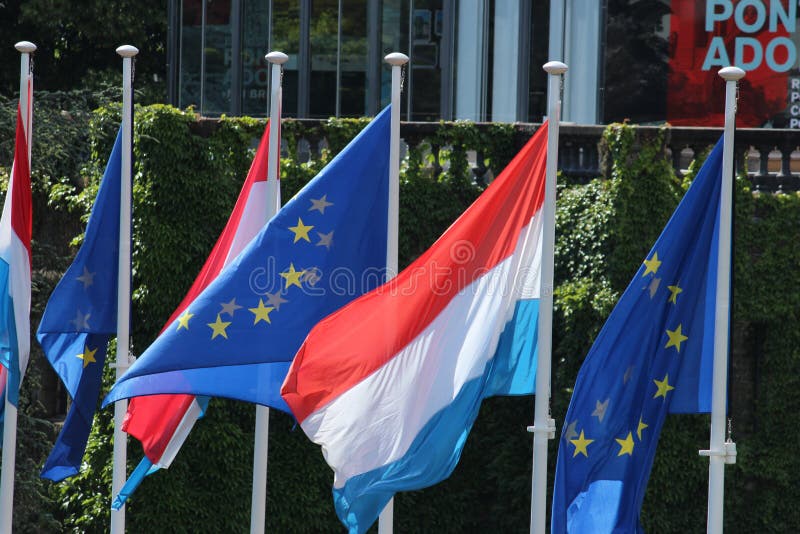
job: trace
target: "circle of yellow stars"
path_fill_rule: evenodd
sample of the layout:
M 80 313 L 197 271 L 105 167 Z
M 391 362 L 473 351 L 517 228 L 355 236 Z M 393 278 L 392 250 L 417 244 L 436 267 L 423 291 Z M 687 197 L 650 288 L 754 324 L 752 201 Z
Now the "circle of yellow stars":
M 253 314 L 253 326 L 262 322 L 266 325 L 272 324 L 270 313 L 280 310 L 281 305 L 290 301 L 283 297 L 289 289 L 294 286 L 302 288 L 302 282 L 307 280 L 314 269 L 297 269 L 291 261 L 288 268 L 278 274 L 283 280 L 283 287 L 274 293 L 266 293 L 267 300 L 260 298 L 255 306 L 246 309 Z M 244 307 L 236 303 L 236 299 L 232 298 L 229 302 L 220 303 L 221 308 L 214 321 L 206 324 L 211 330 L 211 341 L 219 338 L 228 339 L 228 328 L 232 324 L 234 313 Z M 296 225 L 287 228 L 292 234 L 292 243 L 296 244 L 303 241 L 311 243 L 310 232 L 316 227 L 305 222 L 298 216 Z M 323 215 L 326 209 L 335 204 L 327 199 L 327 195 L 323 195 L 319 198 L 310 198 L 311 206 L 307 211 L 316 211 Z M 175 331 L 190 330 L 191 320 L 196 316 L 187 308 L 176 320 Z M 329 251 L 333 245 L 334 230 L 326 233 L 317 231 L 318 240 L 314 246 L 323 246 Z M 89 356 L 79 355 L 79 358 L 93 358 L 93 351 Z M 227 315 L 229 320 L 223 319 Z
M 565 440 L 574 446 L 572 458 L 582 455 L 589 458 L 589 448 L 596 440 L 586 436 L 584 429 L 578 433 L 576 427 L 579 421 L 575 420 L 568 425 L 564 434 Z M 649 426 L 640 415 L 635 433 L 636 439 L 634 439 L 634 431 L 629 431 L 621 437 L 614 438 L 618 446 L 617 457 L 626 456 L 633 456 L 636 441 L 642 442 L 643 433 Z M 652 274 L 652 280 L 648 286 L 650 298 L 654 297 L 662 280 L 656 276 L 662 263 L 658 256 L 658 252 L 654 252 L 652 256 L 643 262 L 645 268 L 642 277 Z M 689 339 L 683 330 L 683 326 L 680 322 L 674 329 L 666 329 L 667 342 L 663 349 L 675 348 L 676 352 L 680 353 L 682 344 Z M 656 389 L 652 399 L 662 398 L 666 401 L 668 394 L 676 388 L 669 381 L 669 374 L 665 374 L 662 380 L 652 379 Z M 595 410 L 591 415 L 597 417 L 599 423 L 602 423 L 609 405 L 609 398 L 604 401 L 597 400 Z M 669 292 L 668 303 L 677 305 L 678 296 L 684 291 L 678 283 L 666 286 Z M 631 366 L 626 369 L 623 381 L 626 385 L 635 367 Z

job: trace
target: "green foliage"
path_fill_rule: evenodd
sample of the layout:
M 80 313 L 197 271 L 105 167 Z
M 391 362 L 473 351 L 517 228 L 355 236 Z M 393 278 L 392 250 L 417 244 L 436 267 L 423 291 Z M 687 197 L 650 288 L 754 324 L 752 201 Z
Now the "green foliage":
M 11 45 L 17 41 L 30 40 L 38 46 L 34 56 L 37 90 L 67 91 L 78 87 L 96 90 L 110 86 L 117 87 L 121 84 L 121 58 L 114 52 L 121 44 L 133 44 L 142 51 L 136 62 L 136 69 L 145 102 L 163 101 L 165 92 L 166 3 L 159 0 L 117 0 L 113 2 L 56 0 L 3 0 L 0 4 L 0 35 L 4 35 L 4 46 L 0 48 L 0 63 L 6 68 L 0 69 L 0 95 L 16 95 L 19 85 L 19 54 Z
M 799 410 L 800 277 L 800 195 L 755 196 L 744 179 L 737 181 L 733 381 L 740 402 L 731 404 L 740 462 L 726 473 L 726 520 L 729 530 L 755 532 L 786 531 L 800 523 L 800 512 L 784 505 L 800 496 L 792 475 L 800 470 L 800 462 L 776 441 L 791 427 L 787 419 Z M 138 353 L 146 348 L 185 293 L 223 227 L 246 173 L 265 123 L 249 119 L 222 119 L 217 128 L 204 128 L 192 113 L 158 105 L 136 108 L 134 211 L 134 347 Z M 583 185 L 560 185 L 557 218 L 553 414 L 562 422 L 580 363 L 620 294 L 657 237 L 695 172 L 678 180 L 663 154 L 664 130 L 649 138 L 630 125 L 611 125 L 601 143 L 609 174 Z M 532 441 L 525 428 L 534 419 L 531 397 L 490 399 L 485 403 L 453 476 L 434 487 L 397 496 L 397 531 L 523 531 L 529 520 Z M 198 423 L 170 470 L 147 478 L 128 505 L 130 532 L 246 532 L 249 524 L 254 411 L 251 405 L 214 399 L 205 419 Z M 424 251 L 483 190 L 482 180 L 469 169 L 468 152 L 474 150 L 488 168 L 499 169 L 514 155 L 514 131 L 502 124 L 483 132 L 468 123 L 441 124 L 433 135 L 410 146 L 401 171 L 400 263 L 406 265 Z M 33 146 L 56 155 L 52 168 L 34 166 L 37 221 L 42 221 L 34 251 L 35 272 L 35 315 L 40 314 L 44 300 L 68 262 L 70 238 L 80 235 L 119 122 L 119 106 L 107 106 L 82 119 L 85 130 L 51 130 L 54 141 Z M 16 527 L 21 531 L 107 532 L 111 458 L 112 409 L 99 411 L 81 475 L 59 484 L 42 484 L 35 476 L 54 435 L 35 404 L 43 356 L 36 352 L 27 386 L 19 439 L 27 441 L 19 461 Z M 318 450 L 286 414 L 271 411 L 267 527 L 274 532 L 341 532 L 330 498 L 332 475 Z M 700 531 L 705 524 L 707 461 L 696 453 L 708 443 L 708 416 L 681 416 L 667 419 L 641 517 L 648 532 Z M 287 201 L 365 126 L 366 120 L 331 120 L 316 127 L 288 120 L 281 129 L 289 152 L 281 162 L 282 196 Z M 299 139 L 327 139 L 327 148 L 306 158 L 293 152 Z M 138 444 L 131 439 L 129 470 L 142 457 Z M 0 144 L 0 173 L 7 172 L 8 148 Z M 551 443 L 551 466 L 555 459 L 557 442 Z M 106 389 L 114 377 L 106 372 Z M 58 150 L 70 152 L 59 160 Z

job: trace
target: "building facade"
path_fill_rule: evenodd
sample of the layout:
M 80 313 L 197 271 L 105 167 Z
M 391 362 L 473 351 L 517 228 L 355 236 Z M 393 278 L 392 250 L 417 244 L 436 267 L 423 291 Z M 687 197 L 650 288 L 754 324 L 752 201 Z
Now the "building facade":
M 171 103 L 180 107 L 193 106 L 202 115 L 267 115 L 269 75 L 263 56 L 268 50 L 280 50 L 290 55 L 283 74 L 283 115 L 300 118 L 373 115 L 389 101 L 390 70 L 382 61 L 386 52 L 403 51 L 411 57 L 404 79 L 403 120 L 424 121 L 463 119 L 500 122 L 539 122 L 546 110 L 546 78 L 540 67 L 549 59 L 563 60 L 571 67 L 564 84 L 563 120 L 586 124 L 599 124 L 627 119 L 637 122 L 704 126 L 722 124 L 723 85 L 715 78 L 718 68 L 734 63 L 748 71 L 740 92 L 739 126 L 800 128 L 800 92 L 798 0 L 170 0 L 169 81 Z

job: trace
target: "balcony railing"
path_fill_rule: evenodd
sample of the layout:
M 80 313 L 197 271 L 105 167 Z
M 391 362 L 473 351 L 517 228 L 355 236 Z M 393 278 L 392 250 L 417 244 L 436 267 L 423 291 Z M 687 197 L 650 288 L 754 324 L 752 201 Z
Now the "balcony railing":
M 746 169 L 755 191 L 770 192 L 800 191 L 800 130 L 743 128 L 735 131 L 734 149 L 735 169 L 738 174 Z M 578 178 L 591 178 L 603 174 L 597 146 L 604 127 L 599 126 L 562 125 L 559 146 L 559 168 L 566 175 Z M 722 134 L 722 128 L 673 127 L 666 129 L 665 155 L 672 160 L 673 168 L 681 176 L 695 155 L 716 142 Z M 637 131 L 639 136 L 652 137 L 659 128 L 654 126 L 638 126 Z
M 799 130 L 743 128 L 736 130 L 734 151 L 736 173 L 746 169 L 754 191 L 780 193 L 800 190 L 800 134 Z M 587 181 L 606 174 L 602 166 L 599 144 L 605 127 L 600 125 L 584 125 L 562 124 L 560 129 L 559 150 L 559 170 L 573 181 Z M 666 129 L 664 144 L 665 157 L 670 158 L 677 174 L 682 175 L 696 155 L 717 142 L 722 134 L 722 128 L 672 127 Z M 441 129 L 450 127 L 448 123 L 402 122 L 401 127 L 402 148 L 401 157 L 405 156 L 409 146 L 425 152 L 430 172 L 435 176 L 448 169 L 447 153 L 452 147 L 437 143 Z M 302 161 L 316 158 L 328 145 L 322 134 L 322 120 L 302 120 L 304 134 L 290 147 L 284 138 L 282 150 L 285 156 L 292 152 Z M 463 146 L 477 182 L 487 182 L 502 169 L 488 166 L 481 146 Z M 513 126 L 511 155 L 520 149 L 540 125 L 520 123 Z M 637 139 L 653 139 L 661 128 L 657 126 L 637 126 Z M 216 127 L 216 119 L 203 119 L 197 125 L 199 132 Z M 478 130 L 488 132 L 493 125 L 489 123 L 476 123 Z

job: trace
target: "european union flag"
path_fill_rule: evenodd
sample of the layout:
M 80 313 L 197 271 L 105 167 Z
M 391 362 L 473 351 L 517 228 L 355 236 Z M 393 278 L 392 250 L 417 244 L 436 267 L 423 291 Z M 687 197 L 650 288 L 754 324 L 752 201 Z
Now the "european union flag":
M 330 313 L 360 295 L 382 284 L 385 279 L 390 131 L 390 111 L 387 107 L 294 198 L 279 211 L 252 241 L 185 310 L 136 361 L 114 386 L 103 404 L 135 396 L 170 393 L 228 397 L 289 411 L 279 392 L 291 362 L 311 327 Z
M 118 133 L 88 223 L 83 243 L 74 261 L 52 293 L 37 331 L 37 338 L 52 366 L 63 382 L 73 401 L 61 432 L 41 474 L 43 478 L 58 481 L 78 473 L 97 405 L 108 340 L 116 331 L 121 169 L 121 133 Z
M 642 532 L 639 515 L 661 428 L 668 412 L 710 412 L 722 151 L 721 139 L 709 156 L 646 259 L 615 307 L 587 356 L 579 373 L 559 443 L 552 512 L 552 532 Z

